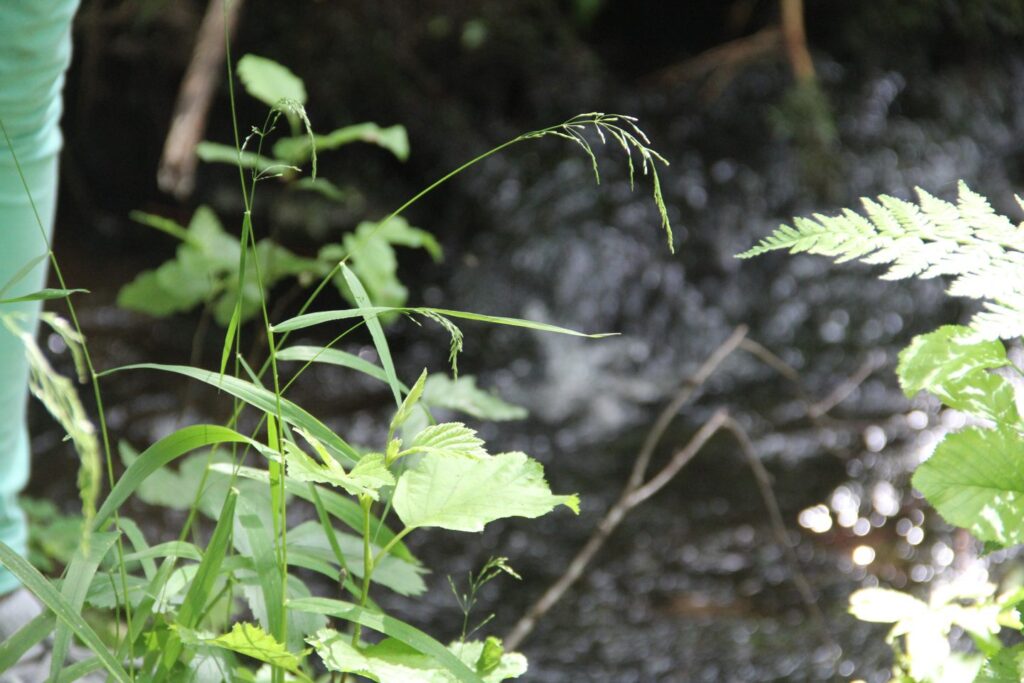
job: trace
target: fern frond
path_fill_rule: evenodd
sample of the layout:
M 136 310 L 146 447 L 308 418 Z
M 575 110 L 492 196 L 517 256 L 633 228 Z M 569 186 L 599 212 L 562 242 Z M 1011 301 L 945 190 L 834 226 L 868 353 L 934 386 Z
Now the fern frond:
M 970 324 L 978 340 L 1024 336 L 1024 227 L 995 212 L 986 198 L 974 192 L 961 181 L 956 204 L 939 199 L 917 187 L 918 204 L 885 195 L 873 199 L 863 197 L 864 216 L 846 208 L 838 217 L 816 214 L 811 218 L 795 218 L 792 226 L 783 225 L 753 248 L 737 256 L 747 258 L 780 249 L 830 256 L 839 262 L 854 260 L 889 267 L 881 278 L 892 280 L 946 276 L 953 278 L 947 291 L 952 296 L 978 299 L 984 301 L 984 309 L 973 317 Z M 1018 197 L 1018 201 L 1024 209 L 1024 200 Z

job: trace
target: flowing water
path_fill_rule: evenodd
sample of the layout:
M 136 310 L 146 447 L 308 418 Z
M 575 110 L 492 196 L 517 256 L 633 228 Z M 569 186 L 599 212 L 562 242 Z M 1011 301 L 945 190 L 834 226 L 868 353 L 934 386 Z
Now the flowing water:
M 411 544 L 432 570 L 429 597 L 414 605 L 382 595 L 383 604 L 435 634 L 454 635 L 462 621 L 445 576 L 461 577 L 493 555 L 506 555 L 525 581 L 497 580 L 484 590 L 480 614 L 497 613 L 487 630 L 503 634 L 546 585 L 556 579 L 622 489 L 638 448 L 659 409 L 737 325 L 799 372 L 800 388 L 743 350 L 731 355 L 669 429 L 654 468 L 719 407 L 727 407 L 753 437 L 758 456 L 767 467 L 801 567 L 827 623 L 828 635 L 810 617 L 743 454 L 729 436 L 719 435 L 663 491 L 627 516 L 581 580 L 524 642 L 533 681 L 728 681 L 884 679 L 891 661 L 882 626 L 863 624 L 845 614 L 847 596 L 860 586 L 888 585 L 926 595 L 929 582 L 949 577 L 971 563 L 975 549 L 942 524 L 908 486 L 909 473 L 942 430 L 957 426 L 928 402 L 903 398 L 893 376 L 895 353 L 915 334 L 966 316 L 968 309 L 944 298 L 940 282 L 880 282 L 872 269 L 803 256 L 770 255 L 744 263 L 733 257 L 790 216 L 851 206 L 859 196 L 886 192 L 907 198 L 916 184 L 949 199 L 961 177 L 1013 217 L 1024 127 L 1024 63 L 1007 56 L 979 71 L 950 65 L 933 73 L 880 70 L 852 75 L 824 58 L 816 65 L 827 88 L 841 144 L 820 169 L 775 132 L 766 113 L 782 95 L 789 77 L 782 66 L 762 65 L 741 73 L 713 98 L 697 87 L 639 87 L 607 92 L 598 74 L 563 93 L 539 77 L 529 96 L 544 101 L 536 117 L 600 97 L 605 109 L 635 113 L 671 164 L 661 175 L 677 236 L 677 254 L 669 254 L 643 176 L 633 193 L 615 150 L 601 155 L 602 184 L 595 188 L 588 160 L 550 140 L 489 160 L 428 203 L 414 221 L 441 234 L 449 256 L 443 269 L 410 258 L 402 264 L 416 303 L 536 319 L 591 331 L 618 331 L 617 338 L 586 340 L 468 324 L 461 370 L 530 410 L 530 420 L 481 428 L 496 450 L 524 450 L 543 461 L 554 490 L 580 492 L 584 506 L 578 518 L 561 511 L 540 520 L 496 524 L 481 536 L 426 532 Z M 58 237 L 70 284 L 94 290 L 81 300 L 82 320 L 101 368 L 141 361 L 185 362 L 192 351 L 196 316 L 154 321 L 113 307 L 115 288 L 171 247 L 105 249 L 65 224 Z M 116 436 L 141 447 L 176 426 L 226 415 L 226 398 L 152 373 L 128 373 L 105 380 L 110 424 Z M 292 396 L 358 443 L 379 439 L 389 398 L 378 386 L 319 369 Z M 36 410 L 34 446 L 39 453 L 32 494 L 71 499 L 74 459 L 46 418 Z M 400 323 L 393 330 L 402 376 L 443 369 L 448 342 L 441 331 Z M 807 419 L 807 402 L 824 399 L 867 363 L 878 367 L 822 420 Z M 175 515 L 140 508 L 156 528 L 181 522 Z M 198 344 L 204 364 L 214 363 L 217 330 Z M 454 165 L 470 143 L 463 139 L 438 158 Z M 875 559 L 863 567 L 852 560 L 857 546 L 872 547 Z M 415 131 L 444 123 L 428 114 Z M 351 347 L 373 356 L 368 338 Z

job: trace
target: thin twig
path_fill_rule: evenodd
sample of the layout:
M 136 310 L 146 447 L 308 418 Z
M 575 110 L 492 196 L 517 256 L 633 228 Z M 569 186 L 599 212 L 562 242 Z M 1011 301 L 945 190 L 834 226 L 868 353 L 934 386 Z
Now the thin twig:
M 848 397 L 869 377 L 885 363 L 885 353 L 876 351 L 869 354 L 855 373 L 846 380 L 838 385 L 831 393 L 822 400 L 812 403 L 808 408 L 808 416 L 814 419 L 823 416 Z
M 789 565 L 793 580 L 812 619 L 819 630 L 825 644 L 834 649 L 835 642 L 824 616 L 817 603 L 817 597 L 803 571 L 793 543 L 790 538 L 776 498 L 773 492 L 771 478 L 757 454 L 745 429 L 733 417 L 728 417 L 723 425 L 736 439 L 757 483 L 761 496 L 768 511 L 773 531 L 778 543 L 783 547 Z
M 207 115 L 225 56 L 224 32 L 233 33 L 244 0 L 210 0 L 199 30 L 191 60 L 181 84 L 157 173 L 158 186 L 163 191 L 173 195 L 180 200 L 188 197 L 194 188 L 197 159 L 195 150 L 205 131 Z
M 506 649 L 513 650 L 530 634 L 538 622 L 563 596 L 581 576 L 593 558 L 631 509 L 648 498 L 667 483 L 704 445 L 723 425 L 728 418 L 726 411 L 721 408 L 706 422 L 685 447 L 675 454 L 668 465 L 645 486 L 638 488 L 627 486 L 617 503 L 611 507 L 599 523 L 589 539 L 569 564 L 566 570 L 527 611 L 504 639 Z M 666 477 L 662 477 L 671 467 L 672 473 Z
M 536 600 L 505 637 L 505 645 L 509 650 L 517 648 L 532 631 L 538 622 L 580 578 L 592 560 L 629 511 L 660 491 L 690 462 L 713 435 L 723 428 L 727 428 L 738 442 L 754 475 L 768 512 L 775 536 L 784 549 L 799 593 L 827 645 L 834 646 L 835 642 L 817 603 L 811 586 L 802 571 L 785 526 L 784 520 L 771 487 L 770 477 L 755 452 L 746 431 L 722 408 L 718 409 L 691 438 L 685 447 L 675 453 L 660 471 L 644 483 L 646 472 L 655 449 L 680 409 L 691 400 L 722 362 L 738 348 L 748 352 L 792 382 L 807 406 L 807 414 L 813 421 L 821 417 L 852 393 L 883 361 L 875 355 L 870 356 L 857 372 L 822 400 L 814 402 L 805 394 L 797 371 L 767 348 L 747 338 L 747 327 L 741 325 L 714 351 L 680 389 L 659 415 L 642 445 L 629 478 L 618 500 L 605 514 L 590 537 L 558 579 Z
M 693 375 L 684 382 L 671 402 L 662 410 L 648 434 L 635 461 L 627 486 L 631 489 L 638 488 L 644 480 L 650 461 L 657 446 L 671 422 L 676 416 L 681 408 L 690 401 L 708 378 L 731 353 L 745 342 L 748 329 L 746 325 L 739 325 L 730 335 L 704 362 Z

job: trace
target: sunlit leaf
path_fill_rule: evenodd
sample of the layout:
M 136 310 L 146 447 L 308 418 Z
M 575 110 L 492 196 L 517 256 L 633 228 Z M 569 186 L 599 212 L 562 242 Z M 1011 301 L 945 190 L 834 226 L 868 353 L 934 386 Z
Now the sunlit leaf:
M 484 447 L 484 441 L 476 436 L 476 431 L 467 427 L 461 423 L 442 423 L 435 425 L 429 426 L 419 432 L 407 447 L 406 451 L 425 453 L 442 456 L 463 457 L 473 459 L 487 458 L 489 455 Z
M 1006 427 L 983 429 L 973 427 L 946 436 L 929 459 L 918 468 L 913 477 L 913 484 L 950 524 L 966 528 L 979 539 L 1013 546 L 1024 541 L 1024 472 L 1024 446 L 1018 433 Z
M 910 397 L 922 390 L 935 394 L 948 406 L 981 417 L 999 422 L 1016 423 L 1020 420 L 1016 406 L 1014 388 L 1007 380 L 987 370 L 1009 365 L 1005 348 L 1000 340 L 980 341 L 968 341 L 972 332 L 969 328 L 957 326 L 944 326 L 933 332 L 918 336 L 900 353 L 897 371 L 903 391 Z
M 478 532 L 489 522 L 508 517 L 536 518 L 563 504 L 578 514 L 578 498 L 574 495 L 553 495 L 546 481 L 541 464 L 522 453 L 511 452 L 499 454 L 484 460 L 426 457 L 408 469 L 399 480 L 393 498 L 395 511 L 407 527 L 439 527 L 455 531 Z M 438 496 L 436 491 L 444 491 L 446 495 Z

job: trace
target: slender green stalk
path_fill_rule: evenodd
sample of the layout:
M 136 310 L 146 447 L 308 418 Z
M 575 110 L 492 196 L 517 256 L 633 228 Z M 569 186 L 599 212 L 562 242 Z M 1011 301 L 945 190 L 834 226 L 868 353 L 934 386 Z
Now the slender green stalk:
M 72 324 L 81 341 L 81 345 L 93 392 L 100 428 L 109 487 L 113 487 L 115 481 L 109 435 L 98 376 L 93 363 L 88 343 L 78 319 L 76 309 L 70 296 L 66 296 L 65 299 Z M 2 118 L 0 118 L 0 128 L 30 205 L 38 228 L 42 238 L 47 247 L 47 255 L 61 289 L 68 289 L 61 268 L 38 210 L 35 200 L 24 173 L 13 144 Z M 127 571 L 123 560 L 124 549 L 118 514 L 114 512 L 114 524 L 118 532 L 117 545 L 118 563 L 123 589 L 127 596 Z M 130 604 L 126 604 L 124 608 L 125 619 L 128 632 L 131 631 L 132 617 Z M 129 675 L 134 680 L 134 662 L 129 662 Z

